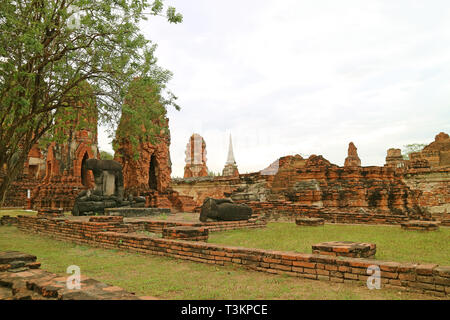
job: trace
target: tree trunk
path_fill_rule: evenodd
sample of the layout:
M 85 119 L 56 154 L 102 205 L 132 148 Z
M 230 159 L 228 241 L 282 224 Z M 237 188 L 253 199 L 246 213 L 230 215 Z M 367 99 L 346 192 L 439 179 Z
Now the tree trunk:
M 21 172 L 22 172 L 26 157 L 27 157 L 29 150 L 25 151 L 26 150 L 22 150 L 20 155 L 14 165 L 7 167 L 5 174 L 1 182 L 0 183 L 0 207 L 2 207 L 6 198 L 6 194 L 12 182 L 16 180 Z

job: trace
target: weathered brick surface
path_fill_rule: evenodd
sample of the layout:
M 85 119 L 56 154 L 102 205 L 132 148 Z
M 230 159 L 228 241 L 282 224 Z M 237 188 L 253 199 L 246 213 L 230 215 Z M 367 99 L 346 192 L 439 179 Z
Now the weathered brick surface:
M 442 132 L 435 136 L 435 141 L 424 147 L 422 151 L 418 152 L 411 153 L 410 158 L 412 163 L 421 161 L 426 163 L 427 167 L 437 167 L 446 166 L 450 165 L 450 136 L 443 132 Z
M 202 227 L 180 226 L 170 227 L 163 229 L 162 236 L 166 239 L 186 240 L 191 241 L 207 241 L 208 239 L 209 232 L 208 228 Z
M 206 227 L 210 232 L 214 232 L 232 230 L 246 228 L 264 228 L 266 225 L 266 223 L 262 221 L 258 221 L 254 219 L 239 221 L 227 221 L 207 222 L 203 223 L 195 222 L 177 222 L 161 220 L 155 220 L 147 221 L 143 222 L 145 230 L 154 233 L 162 233 L 165 228 L 180 226 L 195 227 Z
M 129 293 L 118 287 L 105 284 L 93 279 L 81 276 L 80 283 L 81 289 L 67 289 L 67 279 L 69 275 L 62 276 L 39 269 L 40 263 L 36 261 L 36 256 L 14 251 L 8 251 L 6 252 L 0 252 L 0 300 L 140 300 L 133 294 Z
M 187 260 L 204 263 L 220 265 L 236 265 L 254 270 L 277 274 L 336 282 L 365 282 L 368 276 L 367 267 L 375 265 L 381 268 L 382 286 L 396 286 L 409 290 L 439 295 L 449 295 L 450 266 L 440 266 L 433 264 L 419 264 L 399 263 L 358 258 L 337 257 L 324 255 L 276 251 L 226 246 L 201 242 L 164 239 L 120 232 L 115 232 L 113 226 L 103 222 L 71 222 L 60 219 L 47 219 L 20 216 L 18 227 L 24 231 L 45 234 L 58 239 L 65 240 L 107 248 L 122 249 L 141 253 L 172 257 Z
M 296 221 L 297 218 L 314 218 L 323 219 L 329 223 L 358 224 L 400 224 L 409 221 L 408 217 L 404 215 L 380 214 L 358 212 L 354 212 L 339 210 L 335 210 L 323 208 L 316 208 L 298 204 L 290 201 L 275 201 L 259 202 L 254 201 L 250 202 L 244 202 L 251 207 L 255 215 L 260 215 L 265 217 L 270 220 L 282 218 Z
M 61 208 L 55 209 L 57 208 L 40 208 L 39 210 L 38 208 L 37 216 L 44 217 L 64 217 L 63 209 Z
M 319 226 L 324 225 L 324 219 L 320 218 L 306 218 L 300 217 L 295 219 L 295 221 L 297 225 L 304 226 Z
M 18 222 L 18 218 L 16 217 L 10 217 L 9 215 L 5 215 L 0 217 L 0 225 L 16 225 Z
M 206 155 L 206 144 L 203 138 L 198 134 L 194 133 L 190 138 L 185 151 L 186 159 L 186 164 L 184 170 L 184 178 L 201 177 L 208 176 L 208 169 L 206 163 L 207 160 Z
M 217 178 L 192 180 L 186 179 L 172 181 L 172 187 L 183 196 L 191 196 L 199 206 L 206 197 L 222 198 L 231 197 L 234 201 L 272 203 L 261 211 L 273 219 L 286 216 L 294 219 L 298 212 L 297 206 L 309 211 L 327 215 L 326 220 L 342 223 L 368 223 L 397 224 L 410 219 L 420 219 L 433 217 L 439 220 L 449 219 L 450 205 L 450 167 L 446 166 L 419 168 L 410 166 L 404 161 L 397 161 L 398 154 L 391 150 L 391 155 L 396 157 L 385 167 L 362 167 L 353 146 L 346 166 L 340 167 L 329 162 L 321 156 L 313 155 L 306 159 L 298 155 L 280 158 L 269 172 L 252 173 L 233 178 Z
M 437 222 L 429 221 L 410 221 L 401 224 L 401 228 L 405 230 L 427 231 L 435 231 L 439 229 L 439 225 Z
M 345 241 L 335 241 L 333 242 L 325 242 L 316 244 L 312 246 L 313 253 L 318 254 L 336 256 L 340 256 L 358 258 L 373 258 L 376 253 L 376 245 L 369 243 L 361 243 Z

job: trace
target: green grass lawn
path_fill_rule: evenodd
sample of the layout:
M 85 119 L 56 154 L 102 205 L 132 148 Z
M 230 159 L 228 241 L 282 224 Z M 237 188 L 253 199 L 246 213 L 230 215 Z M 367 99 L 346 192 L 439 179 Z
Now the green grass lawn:
M 209 243 L 223 244 L 251 248 L 255 248 L 306 253 L 312 253 L 311 246 L 316 243 L 330 241 L 350 241 L 375 243 L 377 247 L 376 259 L 401 262 L 411 262 L 434 263 L 442 265 L 450 265 L 450 228 L 441 227 L 439 231 L 427 232 L 402 230 L 400 226 L 341 225 L 326 224 L 325 226 L 313 227 L 298 226 L 294 223 L 275 222 L 268 224 L 266 229 L 244 229 L 213 233 L 209 237 Z
M 35 216 L 37 213 L 37 211 L 18 210 L 17 210 L 0 210 L 0 217 L 3 216 L 10 215 L 8 216 L 15 217 L 21 215 L 27 216 L 28 215 Z
M 47 237 L 18 231 L 16 227 L 10 227 L 2 226 L 0 230 L 0 251 L 13 250 L 34 254 L 42 264 L 42 269 L 61 274 L 65 274 L 68 265 L 78 265 L 81 269 L 81 274 L 109 284 L 119 286 L 140 296 L 152 296 L 162 299 L 193 299 L 197 300 L 212 299 L 332 299 L 438 299 L 432 296 L 404 292 L 386 288 L 378 290 L 370 290 L 362 284 L 338 284 L 326 281 L 317 281 L 278 275 L 273 275 L 229 266 L 223 267 L 157 256 L 136 254 L 123 251 L 103 249 L 77 245 L 67 242 L 52 240 Z

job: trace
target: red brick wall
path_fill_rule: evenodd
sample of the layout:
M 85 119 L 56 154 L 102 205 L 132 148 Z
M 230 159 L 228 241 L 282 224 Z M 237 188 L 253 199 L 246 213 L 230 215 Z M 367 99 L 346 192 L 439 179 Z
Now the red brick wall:
M 92 222 L 74 223 L 65 222 L 60 219 L 39 219 L 35 217 L 20 216 L 18 226 L 22 231 L 43 233 L 59 239 L 91 244 L 97 246 L 114 249 L 121 249 L 148 254 L 165 256 L 198 262 L 219 265 L 235 265 L 258 271 L 304 278 L 334 282 L 364 282 L 368 279 L 367 268 L 373 265 L 378 266 L 381 270 L 381 282 L 382 286 L 443 296 L 448 296 L 450 292 L 450 266 L 439 266 L 435 264 L 417 264 L 390 262 L 353 258 L 334 257 L 323 255 L 273 251 L 194 242 L 154 238 L 146 236 L 114 232 L 103 232 L 98 230 L 109 227 Z
M 326 221 L 330 223 L 368 224 L 399 224 L 410 219 L 404 215 L 380 214 L 367 214 L 355 212 L 334 211 L 324 208 L 317 208 L 301 205 L 287 201 L 273 201 L 271 202 L 244 202 L 252 208 L 254 215 L 259 215 L 264 216 L 269 220 L 276 220 L 280 218 L 286 219 L 294 221 L 296 217 L 322 218 Z

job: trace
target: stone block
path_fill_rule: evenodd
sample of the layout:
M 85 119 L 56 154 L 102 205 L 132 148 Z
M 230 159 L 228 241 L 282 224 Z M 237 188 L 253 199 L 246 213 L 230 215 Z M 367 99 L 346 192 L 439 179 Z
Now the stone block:
M 326 242 L 313 245 L 312 248 L 314 254 L 330 254 L 338 256 L 350 257 L 359 258 L 373 258 L 376 253 L 376 245 L 368 243 L 361 243 L 345 241 L 335 241 L 333 242 Z

